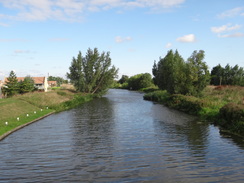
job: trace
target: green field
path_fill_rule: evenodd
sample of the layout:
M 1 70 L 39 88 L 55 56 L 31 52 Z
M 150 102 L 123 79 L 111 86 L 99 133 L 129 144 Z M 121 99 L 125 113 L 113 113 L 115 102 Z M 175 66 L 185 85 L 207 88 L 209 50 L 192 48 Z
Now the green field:
M 85 95 L 81 93 L 77 93 L 71 90 L 55 90 L 48 92 L 39 92 L 29 93 L 12 97 L 13 98 L 0 99 L 0 136 L 7 132 L 12 130 L 17 127 L 32 121 L 53 112 L 57 112 L 65 110 L 76 106 L 92 99 L 92 95 Z

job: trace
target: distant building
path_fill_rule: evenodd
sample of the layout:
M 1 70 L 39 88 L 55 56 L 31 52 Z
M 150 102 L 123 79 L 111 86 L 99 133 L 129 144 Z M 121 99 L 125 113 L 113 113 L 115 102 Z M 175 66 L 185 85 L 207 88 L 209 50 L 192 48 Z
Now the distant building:
M 42 91 L 47 92 L 48 90 L 48 86 L 47 77 L 30 77 L 34 80 L 34 84 L 36 88 L 40 91 Z M 24 81 L 24 78 L 26 77 L 17 77 L 18 82 L 23 81 Z M 3 81 L 2 85 L 7 84 L 5 83 L 9 80 L 5 77 Z
M 50 87 L 56 87 L 57 85 L 57 81 L 48 81 L 49 88 Z

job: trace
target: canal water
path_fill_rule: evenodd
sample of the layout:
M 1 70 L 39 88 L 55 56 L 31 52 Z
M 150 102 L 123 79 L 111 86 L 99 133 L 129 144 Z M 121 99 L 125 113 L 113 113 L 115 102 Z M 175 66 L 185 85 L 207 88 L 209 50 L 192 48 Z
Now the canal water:
M 77 108 L 67 111 L 52 115 L 20 130 L 12 134 L 0 142 L 0 182 L 107 182 L 197 182 L 244 182 L 244 138 L 236 139 L 227 135 L 221 135 L 217 127 L 197 121 L 194 117 L 167 108 L 162 105 L 143 100 L 143 94 L 136 92 L 124 90 L 111 90 L 103 97 L 84 104 Z

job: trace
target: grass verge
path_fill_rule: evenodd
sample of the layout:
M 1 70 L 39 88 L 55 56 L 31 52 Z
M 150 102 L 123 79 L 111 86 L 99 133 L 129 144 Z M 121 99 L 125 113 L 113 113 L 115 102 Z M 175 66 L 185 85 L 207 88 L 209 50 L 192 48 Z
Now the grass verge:
M 40 118 L 54 112 L 58 112 L 73 108 L 85 102 L 89 101 L 93 99 L 93 95 L 88 95 L 80 93 L 77 93 L 72 90 L 61 89 L 57 89 L 49 92 L 42 92 L 28 93 L 24 95 L 20 95 L 0 100 L 0 136 L 20 126 Z
M 191 114 L 199 116 L 203 120 L 210 121 L 226 130 L 230 131 L 232 133 L 244 136 L 244 87 L 225 86 L 223 87 L 212 87 L 208 86 L 203 92 L 201 97 L 188 96 L 177 94 L 171 95 L 164 91 L 157 90 L 144 95 L 144 99 L 162 103 L 172 108 Z

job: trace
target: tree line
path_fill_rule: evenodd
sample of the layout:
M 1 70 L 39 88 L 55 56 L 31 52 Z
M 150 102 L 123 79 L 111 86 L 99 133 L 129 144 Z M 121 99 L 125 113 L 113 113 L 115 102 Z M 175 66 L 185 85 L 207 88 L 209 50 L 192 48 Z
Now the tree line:
M 154 61 L 153 67 L 152 68 L 153 78 L 151 78 L 149 73 L 140 74 L 130 77 L 126 75 L 122 75 L 121 79 L 118 82 L 121 88 L 134 89 L 136 90 L 154 86 L 152 85 L 158 86 L 158 88 L 162 90 L 167 90 L 171 94 L 179 94 L 196 96 L 201 95 L 201 93 L 206 86 L 210 84 L 213 85 L 235 85 L 244 86 L 244 69 L 236 64 L 233 68 L 228 64 L 223 68 L 220 64 L 212 69 L 210 73 L 207 63 L 204 60 L 205 56 L 205 52 L 203 50 L 197 51 L 193 51 L 192 55 L 185 61 L 179 53 L 178 51 L 169 50 L 165 57 L 163 58 L 160 57 L 158 61 Z

